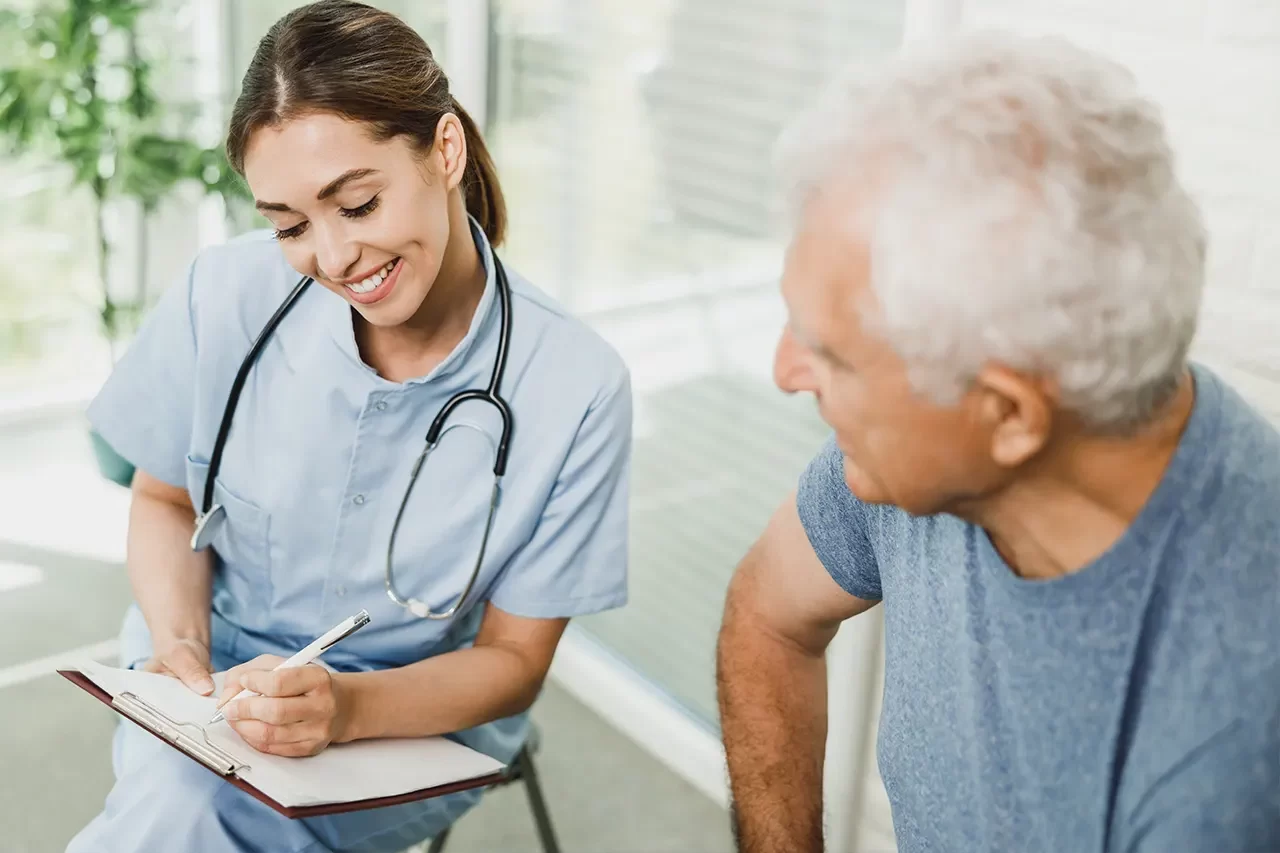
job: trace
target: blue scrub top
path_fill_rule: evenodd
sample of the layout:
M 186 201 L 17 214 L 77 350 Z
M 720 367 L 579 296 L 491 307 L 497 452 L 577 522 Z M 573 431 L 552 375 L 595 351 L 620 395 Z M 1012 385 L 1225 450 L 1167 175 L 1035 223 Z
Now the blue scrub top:
M 515 416 L 508 465 L 483 568 L 466 605 L 451 621 L 421 620 L 389 600 L 383 584 L 391 526 L 429 425 L 447 399 L 462 390 L 487 386 L 498 342 L 500 317 L 491 247 L 474 219 L 470 226 L 487 271 L 486 288 L 467 335 L 430 374 L 401 384 L 383 379 L 359 358 L 349 304 L 313 283 L 280 325 L 247 378 L 217 477 L 215 500 L 226 508 L 227 522 L 214 540 L 213 642 L 224 655 L 234 646 L 238 658 L 266 652 L 287 656 L 359 609 L 368 609 L 372 623 L 325 655 L 324 661 L 339 671 L 402 666 L 471 644 L 486 602 L 525 617 L 570 617 L 622 606 L 626 602 L 628 498 L 632 408 L 629 372 L 614 349 L 507 265 L 512 292 L 511 343 L 502 391 Z M 123 457 L 161 481 L 186 488 L 199 511 L 213 444 L 235 374 L 252 342 L 298 280 L 270 232 L 255 232 L 199 253 L 180 280 L 166 291 L 88 411 L 91 424 Z M 474 566 L 489 505 L 500 419 L 489 405 L 470 401 L 455 409 L 448 423 L 476 427 L 449 430 L 422 470 L 397 534 L 394 567 L 398 590 L 440 611 L 454 604 Z M 523 715 L 463 733 L 460 738 L 504 761 L 511 758 L 525 735 Z

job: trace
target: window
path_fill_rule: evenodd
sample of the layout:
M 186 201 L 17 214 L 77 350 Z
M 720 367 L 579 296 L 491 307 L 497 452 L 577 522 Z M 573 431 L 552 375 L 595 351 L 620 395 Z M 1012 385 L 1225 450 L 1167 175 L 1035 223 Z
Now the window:
M 90 392 L 110 369 L 112 353 L 99 319 L 103 288 L 99 260 L 98 212 L 87 186 L 71 186 L 71 170 L 47 144 L 36 144 L 17 155 L 0 158 L 0 398 L 22 400 L 49 393 L 57 397 L 61 388 L 75 397 Z M 176 214 L 171 204 L 161 207 L 143 229 L 136 208 L 130 201 L 113 201 L 102 213 L 104 236 L 110 248 L 107 267 L 112 297 L 121 302 L 150 298 L 171 272 L 165 251 L 152 238 L 163 220 Z M 135 48 L 158 69 L 150 82 L 163 102 L 171 103 L 192 98 L 185 72 L 193 36 L 191 3 L 180 0 L 156 0 L 153 10 L 140 19 Z M 27 0 L 0 0 L 0 10 L 28 15 L 0 32 L 0 67 L 16 67 L 37 59 L 31 55 L 38 5 Z M 104 43 L 101 60 L 105 66 L 117 66 L 123 45 Z M 170 242 L 175 229 L 167 228 Z
M 36 385 L 69 380 L 92 363 L 100 363 L 99 379 L 109 366 L 107 348 L 101 337 L 95 309 L 98 288 L 92 206 L 84 192 L 67 192 L 68 172 L 39 149 L 21 158 L 0 160 L 0 286 L 0 397 L 20 393 Z
M 490 140 L 509 202 L 512 234 L 505 252 L 512 265 L 597 327 L 618 347 L 632 368 L 636 398 L 636 437 L 632 499 L 631 600 L 628 608 L 580 620 L 596 637 L 708 724 L 715 725 L 714 644 L 725 588 L 732 570 L 827 434 L 808 400 L 786 398 L 772 386 L 769 363 L 784 318 L 776 289 L 784 233 L 771 177 L 770 151 L 781 126 L 848 58 L 893 52 L 902 38 L 902 2 L 853 3 L 839 0 L 669 0 L 638 3 L 568 0 L 496 0 Z

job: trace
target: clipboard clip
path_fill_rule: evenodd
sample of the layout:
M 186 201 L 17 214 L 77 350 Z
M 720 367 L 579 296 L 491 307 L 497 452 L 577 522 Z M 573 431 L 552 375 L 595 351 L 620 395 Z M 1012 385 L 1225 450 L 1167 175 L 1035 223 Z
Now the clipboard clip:
M 203 728 L 194 723 L 177 722 L 143 699 L 130 692 L 124 692 L 112 698 L 111 705 L 118 711 L 154 733 L 223 776 L 233 775 L 250 767 L 238 761 L 223 750 L 209 742 Z

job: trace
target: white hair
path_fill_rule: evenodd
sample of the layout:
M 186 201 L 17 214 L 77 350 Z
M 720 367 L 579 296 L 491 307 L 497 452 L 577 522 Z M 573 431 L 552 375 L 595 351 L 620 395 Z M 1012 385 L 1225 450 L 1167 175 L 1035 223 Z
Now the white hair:
M 1057 39 L 980 33 L 964 36 L 919 55 L 898 58 L 874 78 L 850 74 L 782 134 L 778 162 L 795 212 L 802 217 L 815 197 L 853 189 L 849 213 L 859 217 L 870 253 L 871 299 L 866 315 L 907 363 L 914 388 L 939 402 L 954 401 L 983 365 L 994 362 L 1054 379 L 1063 405 L 1096 430 L 1126 430 L 1148 422 L 1177 389 L 1195 332 L 1203 282 L 1206 240 L 1198 207 L 1179 183 L 1158 108 L 1138 92 L 1133 78 L 1123 67 Z

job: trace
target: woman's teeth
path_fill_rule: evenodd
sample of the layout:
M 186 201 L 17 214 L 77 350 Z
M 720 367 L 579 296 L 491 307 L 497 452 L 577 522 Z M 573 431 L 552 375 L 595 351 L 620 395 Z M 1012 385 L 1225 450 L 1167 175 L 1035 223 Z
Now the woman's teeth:
M 347 288 L 356 293 L 368 293 L 375 289 L 389 276 L 399 259 L 392 260 L 376 273 L 360 282 L 346 285 Z

